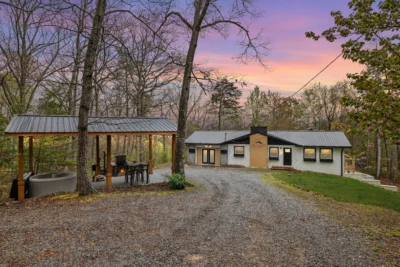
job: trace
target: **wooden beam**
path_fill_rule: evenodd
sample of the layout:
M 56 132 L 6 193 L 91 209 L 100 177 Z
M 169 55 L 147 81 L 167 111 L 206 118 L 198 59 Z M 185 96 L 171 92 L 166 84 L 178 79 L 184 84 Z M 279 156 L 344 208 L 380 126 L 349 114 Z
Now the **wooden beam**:
M 106 177 L 106 189 L 110 189 L 112 185 L 112 174 L 111 157 L 111 135 L 107 135 L 107 160 Z
M 34 172 L 33 159 L 33 137 L 29 137 L 29 171 L 33 173 Z
M 172 156 L 172 163 L 171 170 L 173 174 L 174 172 L 175 156 L 176 142 L 176 134 L 172 134 L 172 142 L 171 146 Z
M 148 168 L 149 174 L 153 174 L 153 164 L 152 147 L 152 136 L 150 133 L 149 138 L 149 143 L 148 141 L 149 149 L 149 163 Z
M 99 149 L 100 151 L 100 144 L 99 144 L 100 142 L 98 134 L 96 137 L 96 167 L 95 176 L 100 175 L 100 154 Z
M 24 182 L 23 175 L 24 177 L 24 138 L 23 136 L 19 136 L 18 147 L 18 201 L 23 202 L 24 202 L 25 193 Z

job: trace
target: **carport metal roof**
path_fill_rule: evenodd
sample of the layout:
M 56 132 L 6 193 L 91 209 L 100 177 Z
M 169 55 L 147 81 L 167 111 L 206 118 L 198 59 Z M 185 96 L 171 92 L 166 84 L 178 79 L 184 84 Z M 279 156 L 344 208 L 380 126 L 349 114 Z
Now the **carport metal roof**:
M 88 131 L 89 135 L 103 135 L 148 134 L 175 134 L 177 130 L 177 125 L 173 122 L 165 118 L 146 118 L 124 117 L 89 117 Z M 4 133 L 10 136 L 73 136 L 78 134 L 78 117 L 74 116 L 54 115 L 56 116 L 32 115 L 15 115 L 11 120 Z

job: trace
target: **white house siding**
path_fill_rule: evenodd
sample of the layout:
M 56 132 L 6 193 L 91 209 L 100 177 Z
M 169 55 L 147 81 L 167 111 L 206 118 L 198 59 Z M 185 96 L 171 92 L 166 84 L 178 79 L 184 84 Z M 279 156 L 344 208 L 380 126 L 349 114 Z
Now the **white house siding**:
M 192 153 L 189 153 L 188 151 L 188 158 L 190 163 L 193 164 L 195 163 L 196 159 L 196 152 Z M 190 144 L 188 148 L 188 150 L 193 149 L 195 149 L 195 145 L 191 144 Z
M 268 147 L 278 147 L 282 148 L 282 151 L 280 148 L 279 160 L 269 160 L 268 168 L 270 168 L 273 166 L 283 166 L 283 150 L 285 148 L 292 148 L 292 166 L 294 169 L 306 171 L 311 171 L 315 172 L 332 174 L 337 175 L 341 175 L 341 170 L 343 167 L 342 162 L 345 162 L 341 159 L 342 155 L 341 152 L 342 148 L 333 148 L 333 162 L 320 162 L 319 153 L 320 148 L 316 148 L 316 162 L 304 161 L 303 154 L 303 147 L 290 146 L 286 145 L 272 145 Z
M 223 165 L 227 165 L 228 163 L 228 154 L 222 154 L 222 150 L 228 150 L 228 145 L 225 144 L 220 146 L 221 151 L 220 155 L 221 159 L 220 158 L 220 163 L 223 167 Z
M 238 165 L 248 167 L 250 166 L 250 146 L 247 144 L 229 144 L 228 147 L 228 165 Z M 244 157 L 234 157 L 234 146 L 244 146 L 244 153 L 245 153 Z

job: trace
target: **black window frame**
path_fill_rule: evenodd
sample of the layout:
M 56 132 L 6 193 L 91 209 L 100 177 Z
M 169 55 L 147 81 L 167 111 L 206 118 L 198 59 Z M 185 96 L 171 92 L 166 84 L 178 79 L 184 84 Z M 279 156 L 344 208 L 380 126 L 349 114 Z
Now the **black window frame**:
M 320 148 L 320 149 L 319 153 L 320 151 L 319 158 L 320 162 L 333 162 L 333 148 Z M 322 159 L 321 156 L 321 152 L 323 149 L 330 150 L 331 150 L 331 159 Z
M 234 146 L 234 157 L 244 157 L 245 155 L 245 146 Z M 243 149 L 243 154 L 236 154 L 236 147 L 242 147 Z
M 269 160 L 279 160 L 279 150 L 280 152 L 279 148 L 280 147 L 269 147 Z M 278 156 L 276 157 L 272 157 L 271 155 L 271 151 L 270 153 L 271 148 L 277 148 L 278 150 Z
M 316 162 L 316 153 L 317 151 L 315 147 L 304 147 L 303 150 L 303 160 L 306 161 L 312 162 Z M 305 150 L 307 149 L 314 149 L 314 158 L 306 158 L 305 155 Z

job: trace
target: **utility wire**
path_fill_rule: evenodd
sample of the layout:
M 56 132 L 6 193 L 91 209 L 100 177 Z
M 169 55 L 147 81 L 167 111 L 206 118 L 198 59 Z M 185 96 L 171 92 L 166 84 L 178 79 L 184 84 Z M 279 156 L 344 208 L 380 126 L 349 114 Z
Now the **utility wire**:
M 304 85 L 293 94 L 290 96 L 292 97 L 296 95 L 299 92 L 311 82 L 317 77 L 331 65 L 339 58 L 343 55 L 344 52 L 343 51 L 334 59 L 325 67 L 319 72 L 311 79 Z M 365 36 L 363 34 L 359 36 L 355 41 L 356 43 L 361 37 Z
M 343 55 L 343 52 L 342 52 L 333 60 L 325 67 L 319 72 L 311 79 L 299 89 L 293 94 L 290 96 L 292 97 L 294 96 L 303 89 L 311 82 L 316 78 L 331 65 L 339 58 Z

